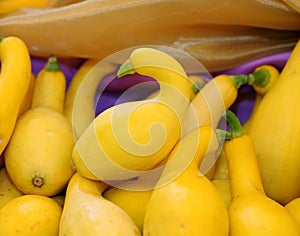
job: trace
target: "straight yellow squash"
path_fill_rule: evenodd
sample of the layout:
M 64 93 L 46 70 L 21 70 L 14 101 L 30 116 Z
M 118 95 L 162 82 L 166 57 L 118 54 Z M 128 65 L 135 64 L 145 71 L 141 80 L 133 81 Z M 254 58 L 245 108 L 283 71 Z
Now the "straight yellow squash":
M 300 51 L 300 40 L 295 47 L 288 61 L 279 76 L 278 80 L 263 98 L 259 106 L 252 119 L 248 132 L 254 143 L 264 188 L 268 196 L 281 203 L 285 204 L 300 195 L 300 128 L 299 118 L 300 116 Z

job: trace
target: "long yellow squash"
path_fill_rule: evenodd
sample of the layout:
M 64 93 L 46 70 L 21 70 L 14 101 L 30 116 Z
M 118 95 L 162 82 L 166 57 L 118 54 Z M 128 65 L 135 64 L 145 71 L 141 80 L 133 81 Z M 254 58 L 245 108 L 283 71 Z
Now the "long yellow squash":
M 288 212 L 282 205 L 268 197 L 265 193 L 262 183 L 256 155 L 252 140 L 248 135 L 243 133 L 243 130 L 237 117 L 231 112 L 227 110 L 226 117 L 230 125 L 229 136 L 229 140 L 225 141 L 224 146 L 225 154 L 228 165 L 228 174 L 230 182 L 232 196 L 232 200 L 228 210 L 230 226 L 230 236 L 253 235 L 257 236 L 274 235 L 290 235 L 298 236 L 300 232 L 300 229 L 296 222 Z
M 1 63 L 0 86 L 0 99 L 1 103 L 0 112 L 0 154 L 3 152 L 8 143 L 13 132 L 21 104 L 28 88 L 30 82 L 31 74 L 31 65 L 29 53 L 27 47 L 24 42 L 20 39 L 14 36 L 11 36 L 0 39 L 0 57 Z
M 252 119 L 248 132 L 254 143 L 264 186 L 267 195 L 281 203 L 285 204 L 300 195 L 300 144 L 300 125 L 299 121 L 300 113 L 300 69 L 299 65 L 300 53 L 300 42 L 298 42 L 282 72 L 280 74 L 277 81 L 263 98 L 259 106 Z

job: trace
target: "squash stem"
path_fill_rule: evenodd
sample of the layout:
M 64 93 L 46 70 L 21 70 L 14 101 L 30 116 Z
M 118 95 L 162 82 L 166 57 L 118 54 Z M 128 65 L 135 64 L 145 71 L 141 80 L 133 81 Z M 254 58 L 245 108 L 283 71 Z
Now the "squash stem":
M 249 74 L 248 77 L 248 84 L 251 85 L 256 85 L 260 87 L 265 87 L 268 83 L 270 80 L 270 76 L 271 76 L 268 70 L 264 68 L 263 68 Z
M 3 41 L 4 37 L 2 36 L 0 36 L 0 43 Z
M 204 81 L 197 81 L 193 83 L 192 88 L 193 92 L 195 95 L 204 87 L 205 83 Z
M 231 139 L 231 133 L 228 131 L 221 129 L 216 129 L 216 132 L 217 138 L 219 142 L 224 142 L 222 141 L 227 140 Z
M 45 70 L 51 72 L 55 72 L 60 71 L 60 66 L 58 61 L 56 57 L 54 56 L 50 56 L 48 59 L 47 64 L 45 66 Z
M 248 75 L 229 75 L 229 77 L 234 85 L 237 89 L 241 86 L 248 83 Z
M 228 140 L 242 136 L 244 133 L 243 127 L 242 127 L 240 122 L 238 118 L 232 111 L 228 110 L 226 110 L 224 114 L 224 117 L 225 119 L 228 123 L 230 127 L 228 135 L 224 137 Z

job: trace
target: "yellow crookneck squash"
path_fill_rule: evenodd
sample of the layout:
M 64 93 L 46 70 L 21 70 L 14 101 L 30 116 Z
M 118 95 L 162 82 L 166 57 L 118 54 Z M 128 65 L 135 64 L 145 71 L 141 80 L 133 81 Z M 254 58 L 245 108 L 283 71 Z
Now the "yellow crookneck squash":
M 28 89 L 30 83 L 31 73 L 31 64 L 30 57 L 27 46 L 22 40 L 18 38 L 13 36 L 7 37 L 0 37 L 0 58 L 1 62 L 0 87 L 0 96 L 1 104 L 0 115 L 1 119 L 0 126 L 0 154 L 4 151 L 10 139 L 14 129 L 19 112 L 21 106 L 26 93 Z
M 266 195 L 263 186 L 257 161 L 257 158 L 251 137 L 244 133 L 239 121 L 235 114 L 226 110 L 226 119 L 230 125 L 229 134 L 224 144 L 225 153 L 228 165 L 228 171 L 230 182 L 232 196 L 232 200 L 228 210 L 230 226 L 230 236 L 252 235 L 259 236 L 271 235 L 274 236 L 291 235 L 300 236 L 300 227 L 284 207 L 280 204 Z
M 98 115 L 81 135 L 77 141 L 73 153 L 72 160 L 77 171 L 84 176 L 91 179 L 112 180 L 124 179 L 134 177 L 138 174 L 133 171 L 142 171 L 149 170 L 159 165 L 166 159 L 168 154 L 180 138 L 181 134 L 181 126 L 193 93 L 193 84 L 188 78 L 183 68 L 178 61 L 166 53 L 157 49 L 144 47 L 132 51 L 129 58 L 120 68 L 118 72 L 119 78 L 131 73 L 137 73 L 151 77 L 157 80 L 160 86 L 160 91 L 154 98 L 145 100 L 122 103 L 111 107 Z
M 209 126 L 202 126 L 192 131 L 186 135 L 179 141 L 170 154 L 168 161 L 156 186 L 151 195 L 146 209 L 143 236 L 162 236 L 171 235 L 173 236 L 186 235 L 192 236 L 205 235 L 217 236 L 228 235 L 229 226 L 228 217 L 226 206 L 215 187 L 199 170 L 199 165 L 202 161 L 205 155 L 215 152 L 218 148 L 219 144 L 214 129 Z M 170 179 L 174 172 L 179 174 L 174 179 Z M 186 167 L 184 163 L 190 159 L 190 163 Z M 181 165 L 175 164 L 180 161 Z

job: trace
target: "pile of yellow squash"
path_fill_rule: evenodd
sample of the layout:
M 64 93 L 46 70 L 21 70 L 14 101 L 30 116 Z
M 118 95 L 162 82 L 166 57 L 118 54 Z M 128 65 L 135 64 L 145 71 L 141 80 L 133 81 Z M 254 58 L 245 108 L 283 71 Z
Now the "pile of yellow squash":
M 0 235 L 40 235 L 51 236 L 102 235 L 187 236 L 300 235 L 300 124 L 298 120 L 300 116 L 300 48 L 299 33 L 300 27 L 299 4 L 293 1 L 264 1 L 248 0 L 242 3 L 213 1 L 135 1 L 131 0 L 91 1 L 0 1 L 0 98 L 1 102 L 0 113 Z M 107 71 L 114 71 L 116 80 L 130 80 L 134 74 L 154 78 L 160 89 L 141 100 L 120 103 L 108 108 L 99 114 L 95 114 L 95 97 Z M 223 74 L 224 70 L 255 58 L 287 50 L 292 51 L 286 63 L 281 69 L 271 65 L 261 65 L 249 74 Z M 188 73 L 178 59 L 159 49 L 156 45 L 188 53 L 206 66 L 215 76 L 208 80 Z M 247 121 L 243 124 L 232 110 L 242 86 L 250 86 L 256 94 L 255 104 Z M 119 65 L 111 64 L 109 68 L 101 68 L 101 60 L 125 48 L 140 45 L 153 45 L 136 47 Z M 60 59 L 82 60 L 69 84 L 61 68 Z M 32 70 L 32 57 L 49 58 L 43 68 L 35 75 Z M 265 21 L 258 20 L 263 14 Z

